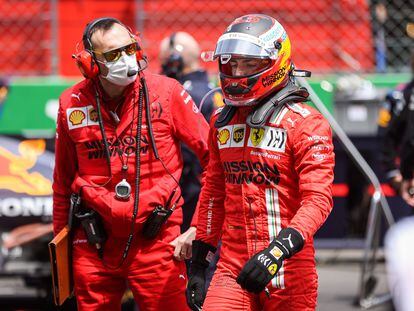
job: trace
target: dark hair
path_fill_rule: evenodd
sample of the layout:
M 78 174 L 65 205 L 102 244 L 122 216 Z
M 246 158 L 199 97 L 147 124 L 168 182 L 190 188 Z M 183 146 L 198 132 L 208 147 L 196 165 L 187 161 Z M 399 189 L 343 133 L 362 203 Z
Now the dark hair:
M 84 31 L 82 39 L 85 49 L 93 51 L 93 48 L 91 40 L 92 35 L 98 30 L 108 31 L 114 24 L 119 24 L 123 26 L 124 26 L 119 20 L 111 17 L 102 17 L 104 18 L 99 18 L 94 20 L 87 24 L 87 25 Z

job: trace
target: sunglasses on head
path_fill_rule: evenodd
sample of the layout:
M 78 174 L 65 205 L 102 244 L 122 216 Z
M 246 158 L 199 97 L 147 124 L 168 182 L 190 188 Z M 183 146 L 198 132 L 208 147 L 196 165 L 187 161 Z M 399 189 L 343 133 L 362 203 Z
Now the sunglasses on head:
M 98 54 L 103 55 L 106 61 L 108 62 L 112 62 L 116 61 L 122 56 L 122 52 L 125 51 L 125 53 L 130 56 L 134 54 L 139 50 L 138 43 L 135 41 L 131 43 L 122 47 L 118 48 L 105 52 L 98 52 L 94 51 L 94 53 Z

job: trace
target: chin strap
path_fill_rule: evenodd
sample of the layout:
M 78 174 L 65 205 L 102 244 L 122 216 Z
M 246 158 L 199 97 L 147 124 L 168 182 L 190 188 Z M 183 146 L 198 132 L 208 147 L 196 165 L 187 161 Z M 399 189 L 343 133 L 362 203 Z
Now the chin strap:
M 286 103 L 293 103 L 306 101 L 309 94 L 306 88 L 302 87 L 299 87 L 293 83 L 286 84 L 287 85 L 274 95 L 265 99 L 257 105 L 255 109 L 248 115 L 246 122 L 249 127 L 254 128 L 259 128 L 263 126 L 266 121 L 274 112 L 278 113 Z M 233 117 L 238 107 L 226 105 L 222 110 L 214 125 L 217 128 L 227 125 Z

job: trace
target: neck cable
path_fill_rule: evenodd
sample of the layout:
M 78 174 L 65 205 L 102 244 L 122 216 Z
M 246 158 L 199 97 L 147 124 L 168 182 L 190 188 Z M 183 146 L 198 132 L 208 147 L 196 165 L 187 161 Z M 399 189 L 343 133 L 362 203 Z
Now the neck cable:
M 179 184 L 176 179 L 170 172 L 160 157 L 158 151 L 153 133 L 150 109 L 149 96 L 146 82 L 144 77 L 141 77 L 140 82 L 141 86 L 139 90 L 138 107 L 138 116 L 136 138 L 135 163 L 136 168 L 134 202 L 133 214 L 131 220 L 131 228 L 122 257 L 118 265 L 114 267 L 109 266 L 103 259 L 103 247 L 97 247 L 99 256 L 101 257 L 104 264 L 107 268 L 114 269 L 118 269 L 124 262 L 127 256 L 133 240 L 136 218 L 138 214 L 140 185 L 140 165 L 141 143 L 141 137 L 143 105 L 145 100 L 146 116 L 149 136 L 150 136 L 151 145 L 156 159 L 159 160 L 166 171 L 173 179 L 179 188 Z M 106 186 L 112 179 L 112 174 L 110 158 L 111 157 L 107 137 L 105 132 L 101 110 L 101 105 L 100 96 L 97 85 L 95 85 L 95 95 L 97 107 L 99 125 L 102 138 L 104 144 L 106 160 L 109 174 L 108 180 L 102 185 L 91 186 L 85 185 L 80 187 L 79 194 L 80 196 L 83 187 L 99 187 Z M 177 204 L 181 196 L 180 195 L 173 205 Z M 173 192 L 173 195 L 176 191 L 176 187 Z M 135 102 L 133 108 L 135 110 Z
M 141 79 L 141 84 L 144 92 L 146 107 L 146 116 L 148 128 L 149 135 L 155 158 L 160 161 L 163 167 L 168 174 L 175 182 L 177 186 L 174 190 L 174 194 L 179 184 L 179 183 L 166 166 L 162 159 L 159 156 L 154 137 L 153 132 L 151 119 L 150 106 L 149 95 L 146 82 L 143 76 Z M 175 202 L 176 205 L 181 197 L 181 194 Z
M 143 91 L 144 93 L 143 83 L 139 89 L 138 108 L 138 114 L 137 127 L 136 138 L 135 161 L 136 170 L 135 179 L 134 204 L 133 213 L 131 220 L 131 229 L 123 253 L 122 257 L 118 265 L 112 267 L 106 263 L 103 257 L 103 249 L 102 247 L 98 249 L 98 253 L 106 267 L 112 269 L 117 269 L 122 266 L 127 256 L 132 243 L 133 238 L 136 219 L 138 213 L 139 199 L 140 177 L 140 164 L 141 142 L 142 116 L 142 113 L 144 101 Z M 101 111 L 100 98 L 98 92 L 96 88 L 96 99 L 100 129 L 102 136 L 104 144 L 106 157 L 110 178 L 105 184 L 106 185 L 112 177 L 112 172 L 111 168 L 109 147 L 105 131 L 104 129 L 102 116 Z M 135 101 L 133 108 L 135 111 Z M 141 77 L 141 84 L 143 80 Z M 146 101 L 147 96 L 145 96 Z M 133 123 L 131 126 L 133 127 Z

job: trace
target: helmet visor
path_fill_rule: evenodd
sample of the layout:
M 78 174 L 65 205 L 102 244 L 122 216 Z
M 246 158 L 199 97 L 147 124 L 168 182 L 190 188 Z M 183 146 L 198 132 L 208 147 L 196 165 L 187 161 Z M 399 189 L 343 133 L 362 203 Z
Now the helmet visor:
M 263 58 L 240 55 L 235 55 L 225 54 L 220 56 L 219 61 L 219 67 L 220 73 L 226 76 L 234 78 L 238 78 L 249 77 L 260 73 L 264 71 L 270 67 L 274 61 L 268 58 Z
M 245 40 L 233 39 L 226 39 L 218 42 L 214 54 L 215 58 L 221 55 L 232 54 L 242 55 L 254 57 L 270 57 L 268 50 L 258 45 L 251 42 Z
M 258 37 L 243 33 L 236 32 L 234 33 L 226 33 L 221 36 L 218 40 L 214 55 L 215 57 L 219 56 L 223 54 L 234 54 L 250 56 L 255 57 L 269 57 L 274 59 L 277 58 L 277 51 L 273 45 L 269 45 L 269 42 L 266 42 Z

